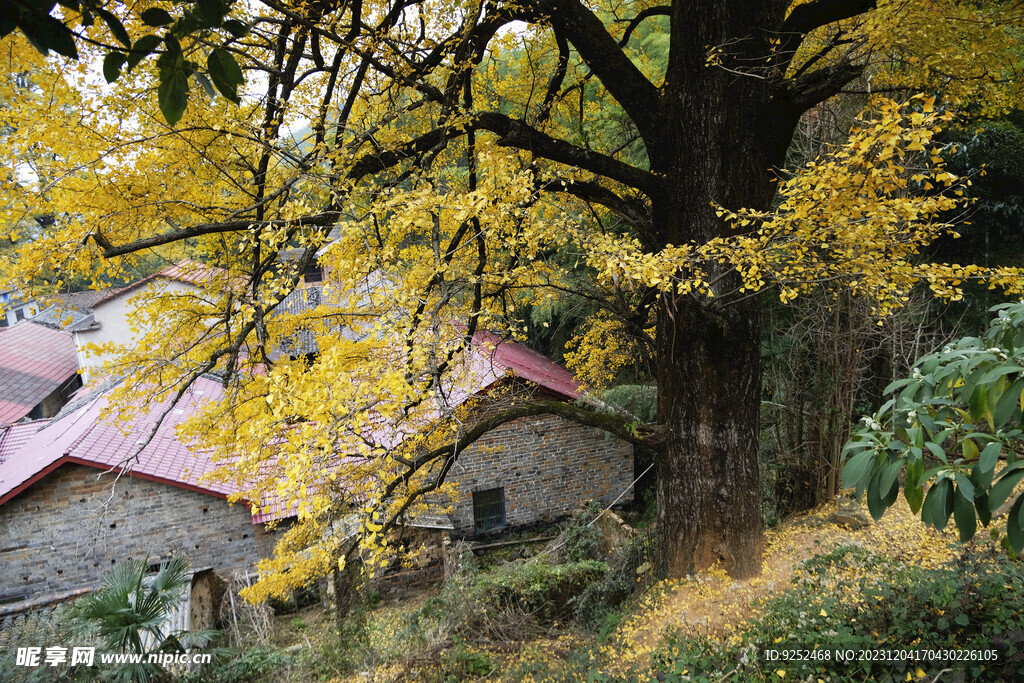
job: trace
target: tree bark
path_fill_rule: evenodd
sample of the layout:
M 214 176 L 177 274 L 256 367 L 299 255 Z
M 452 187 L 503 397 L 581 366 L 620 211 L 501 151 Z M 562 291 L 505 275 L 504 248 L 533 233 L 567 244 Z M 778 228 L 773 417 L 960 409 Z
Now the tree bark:
M 758 298 L 738 296 L 739 276 L 707 264 L 714 297 L 663 297 L 658 315 L 657 336 L 659 422 L 670 435 L 658 461 L 658 518 L 663 566 L 669 576 L 677 577 L 719 562 L 736 579 L 760 574 L 762 542 L 761 504 L 758 461 L 761 384 L 761 316 Z M 772 29 L 782 22 L 779 2 L 717 2 L 701 0 L 673 3 L 671 54 L 661 102 L 665 139 L 647 142 L 653 171 L 665 182 L 665 195 L 652 198 L 653 223 L 659 231 L 657 249 L 669 244 L 702 243 L 731 231 L 716 215 L 716 207 L 767 209 L 774 193 L 773 170 L 781 166 L 799 114 L 775 100 L 766 73 Z M 722 46 L 721 65 L 708 65 L 709 47 Z
M 678 577 L 720 562 L 733 578 L 745 578 L 760 573 L 762 542 L 761 506 L 758 463 L 758 417 L 761 385 L 760 362 L 760 318 L 757 299 L 750 299 L 722 315 L 688 303 L 673 310 L 663 307 L 659 314 L 658 351 L 659 418 L 672 432 L 658 460 L 658 520 L 662 561 L 669 576 Z

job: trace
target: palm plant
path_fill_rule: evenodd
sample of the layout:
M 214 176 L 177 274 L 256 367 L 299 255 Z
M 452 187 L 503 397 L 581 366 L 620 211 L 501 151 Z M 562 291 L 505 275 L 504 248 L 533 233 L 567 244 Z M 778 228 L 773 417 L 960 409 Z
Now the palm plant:
M 141 655 L 141 661 L 121 664 L 112 676 L 114 680 L 148 682 L 167 673 L 158 664 L 145 661 L 151 653 L 180 653 L 189 648 L 205 646 L 217 635 L 216 631 L 169 630 L 169 618 L 184 601 L 190 581 L 190 564 L 185 558 L 176 557 L 162 564 L 155 575 L 148 575 L 148 556 L 146 560 L 130 559 L 116 565 L 104 575 L 101 589 L 76 601 L 72 615 L 82 635 L 94 637 L 110 652 Z

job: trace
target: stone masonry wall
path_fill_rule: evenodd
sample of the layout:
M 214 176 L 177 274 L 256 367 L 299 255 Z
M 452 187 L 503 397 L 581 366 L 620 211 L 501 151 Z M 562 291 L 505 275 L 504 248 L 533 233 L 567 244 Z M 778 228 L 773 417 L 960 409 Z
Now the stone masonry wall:
M 556 519 L 570 513 L 583 501 L 593 499 L 609 504 L 633 481 L 633 453 L 631 445 L 599 429 L 582 426 L 557 416 L 540 416 L 519 419 L 492 430 L 460 455 L 448 478 L 460 486 L 452 517 L 456 537 L 474 534 L 473 492 L 504 487 L 506 524 L 511 526 Z M 620 503 L 631 502 L 631 489 L 621 498 Z
M 22 596 L 30 600 L 98 586 L 105 571 L 121 559 L 149 557 L 152 564 L 178 554 L 188 557 L 194 570 L 209 568 L 220 570 L 253 567 L 256 560 L 272 552 L 274 537 L 260 525 L 253 525 L 247 507 L 241 504 L 229 505 L 225 500 L 170 485 L 131 477 L 121 477 L 111 498 L 112 475 L 97 476 L 102 470 L 79 465 L 63 465 L 0 508 L 0 599 Z

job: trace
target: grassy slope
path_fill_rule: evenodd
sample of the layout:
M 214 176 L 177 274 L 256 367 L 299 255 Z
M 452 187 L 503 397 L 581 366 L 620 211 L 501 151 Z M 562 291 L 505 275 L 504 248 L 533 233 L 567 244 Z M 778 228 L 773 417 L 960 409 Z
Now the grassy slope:
M 626 608 L 597 635 L 561 625 L 542 630 L 528 629 L 505 638 L 455 639 L 419 627 L 414 642 L 410 637 L 410 620 L 424 604 L 423 596 L 405 603 L 382 605 L 367 613 L 361 643 L 346 655 L 348 669 L 360 672 L 356 675 L 338 676 L 344 668 L 338 661 L 339 654 L 329 643 L 332 630 L 324 622 L 316 629 L 318 638 L 308 649 L 308 661 L 287 677 L 293 680 L 315 677 L 321 680 L 384 681 L 425 680 L 594 680 L 595 670 L 612 677 L 647 677 L 652 653 L 665 648 L 665 634 L 732 645 L 740 643 L 751 621 L 763 616 L 766 602 L 792 588 L 802 575 L 801 561 L 839 546 L 853 544 L 905 565 L 927 568 L 949 567 L 962 552 L 951 525 L 942 533 L 924 527 L 901 499 L 877 524 L 856 531 L 831 523 L 835 503 L 791 519 L 768 533 L 762 576 L 738 583 L 717 569 L 690 578 L 661 582 L 628 603 Z M 828 580 L 843 586 L 872 570 L 853 565 Z M 295 642 L 305 645 L 308 632 Z

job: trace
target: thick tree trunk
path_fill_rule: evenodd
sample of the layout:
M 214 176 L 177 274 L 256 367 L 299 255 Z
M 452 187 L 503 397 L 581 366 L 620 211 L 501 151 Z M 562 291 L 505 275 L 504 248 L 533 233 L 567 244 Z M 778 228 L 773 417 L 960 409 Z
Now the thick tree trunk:
M 663 297 L 657 327 L 659 422 L 669 430 L 669 441 L 658 462 L 658 515 L 664 566 L 670 576 L 680 576 L 720 561 L 735 579 L 760 573 L 762 533 L 758 461 L 761 384 L 760 349 L 761 321 L 759 300 L 736 294 L 741 281 L 735 273 L 721 272 L 717 264 L 706 264 L 715 296 Z M 662 120 L 668 122 L 664 138 L 648 145 L 652 169 L 664 179 L 665 196 L 652 198 L 656 249 L 668 244 L 703 243 L 733 231 L 716 215 L 716 207 L 767 209 L 774 193 L 773 170 L 781 165 L 798 117 L 776 102 L 764 74 L 770 69 L 771 29 L 781 22 L 784 6 L 770 0 L 731 1 L 694 0 L 673 3 L 671 54 L 661 102 Z M 720 48 L 721 65 L 709 64 L 709 50 Z
M 661 309 L 658 337 L 659 388 L 659 420 L 671 429 L 667 445 L 658 462 L 658 519 L 664 565 L 671 576 L 680 576 L 720 561 L 733 578 L 744 578 L 760 573 L 762 532 L 758 461 L 758 420 L 761 386 L 760 361 L 760 316 L 755 298 L 719 314 L 689 303 Z

